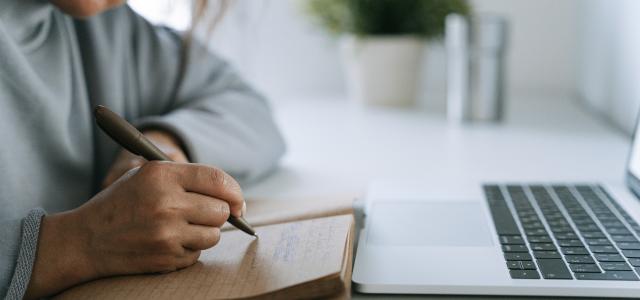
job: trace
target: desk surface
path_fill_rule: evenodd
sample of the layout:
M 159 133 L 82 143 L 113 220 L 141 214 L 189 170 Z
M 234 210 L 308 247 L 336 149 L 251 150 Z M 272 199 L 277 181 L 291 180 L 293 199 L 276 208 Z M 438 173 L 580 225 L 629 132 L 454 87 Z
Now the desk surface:
M 435 182 L 452 181 L 468 184 L 485 181 L 599 181 L 622 181 L 629 143 L 628 137 L 594 116 L 572 100 L 550 97 L 521 97 L 509 104 L 506 121 L 497 124 L 483 123 L 460 125 L 448 124 L 443 113 L 437 111 L 360 107 L 344 100 L 319 99 L 279 103 L 274 111 L 288 143 L 288 152 L 276 173 L 244 191 L 250 197 L 296 199 L 300 201 L 325 197 L 361 196 L 370 182 L 377 179 L 418 178 Z M 367 298 L 375 296 L 356 295 Z
M 281 103 L 276 107 L 276 118 L 287 140 L 288 151 L 276 173 L 246 189 L 247 196 L 299 198 L 339 195 L 361 195 L 373 179 L 422 178 L 426 180 L 454 180 L 464 183 L 484 181 L 622 181 L 629 143 L 628 137 L 592 115 L 577 103 L 561 99 L 528 97 L 515 102 L 508 107 L 507 119 L 504 123 L 457 125 L 448 124 L 443 113 L 411 110 L 359 107 L 343 100 L 310 100 Z

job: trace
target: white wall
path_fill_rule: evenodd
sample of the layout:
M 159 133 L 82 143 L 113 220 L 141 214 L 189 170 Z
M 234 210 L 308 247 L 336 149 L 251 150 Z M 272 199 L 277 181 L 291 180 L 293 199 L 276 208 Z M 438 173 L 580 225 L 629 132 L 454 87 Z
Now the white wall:
M 318 97 L 342 95 L 344 91 L 343 77 L 335 40 L 322 33 L 301 16 L 299 7 L 295 1 L 283 0 L 271 1 L 239 0 L 227 14 L 224 20 L 216 30 L 211 44 L 213 48 L 237 64 L 239 68 L 257 87 L 273 98 L 305 97 L 309 95 Z
M 637 31 L 640 26 L 640 1 L 630 0 L 617 0 L 613 3 L 609 0 L 586 0 L 580 2 L 581 16 L 581 30 L 579 86 L 580 97 L 596 110 L 628 133 L 632 132 L 637 112 L 640 107 L 640 54 L 640 38 Z
M 510 45 L 508 67 L 512 90 L 520 92 L 531 92 L 536 93 L 545 92 L 566 95 L 574 95 L 576 83 L 576 60 L 578 23 L 578 6 L 579 0 L 474 0 L 473 4 L 477 12 L 495 12 L 506 16 L 511 20 Z
M 300 12 L 297 1 L 239 0 L 222 25 L 218 28 L 212 45 L 240 66 L 241 70 L 261 89 L 273 98 L 296 98 L 344 95 L 345 91 L 339 58 L 337 42 L 310 24 Z M 472 0 L 476 11 L 503 14 L 511 20 L 511 41 L 508 62 L 511 95 L 532 92 L 575 96 L 576 76 L 577 28 L 578 0 Z M 427 51 L 428 57 L 425 63 L 425 97 L 434 101 L 443 101 L 445 78 L 444 52 L 439 42 L 433 42 Z

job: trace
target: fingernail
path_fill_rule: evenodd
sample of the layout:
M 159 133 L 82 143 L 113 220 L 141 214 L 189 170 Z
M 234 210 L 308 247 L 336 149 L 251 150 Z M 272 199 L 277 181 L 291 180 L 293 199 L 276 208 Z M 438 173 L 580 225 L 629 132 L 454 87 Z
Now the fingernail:
M 246 213 L 247 208 L 246 207 L 246 202 L 243 203 L 242 212 L 241 211 L 242 215 L 243 217 Z

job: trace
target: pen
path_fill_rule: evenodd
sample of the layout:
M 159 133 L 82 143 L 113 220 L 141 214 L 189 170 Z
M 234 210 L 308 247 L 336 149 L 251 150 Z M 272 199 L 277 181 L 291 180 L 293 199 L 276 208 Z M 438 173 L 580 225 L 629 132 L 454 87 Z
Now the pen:
M 94 111 L 94 116 L 99 127 L 116 142 L 132 153 L 143 157 L 149 161 L 155 160 L 160 161 L 172 161 L 169 157 L 159 149 L 131 124 L 115 113 L 104 106 L 98 104 Z M 243 217 L 236 217 L 230 215 L 227 221 L 237 228 L 252 236 L 257 236 L 254 230 Z

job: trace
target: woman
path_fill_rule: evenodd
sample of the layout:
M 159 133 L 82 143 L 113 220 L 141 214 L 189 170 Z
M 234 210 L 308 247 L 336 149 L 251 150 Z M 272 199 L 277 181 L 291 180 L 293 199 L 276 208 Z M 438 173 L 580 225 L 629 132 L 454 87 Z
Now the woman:
M 0 0 L 0 160 L 0 295 L 9 298 L 39 298 L 55 294 L 71 286 L 91 279 L 122 274 L 171 271 L 194 264 L 201 250 L 214 246 L 219 240 L 219 228 L 230 215 L 242 215 L 244 202 L 238 183 L 233 178 L 246 182 L 261 176 L 271 169 L 284 151 L 283 143 L 264 100 L 244 83 L 227 65 L 195 42 L 184 48 L 181 36 L 169 30 L 153 27 L 117 0 Z M 103 104 L 135 123 L 151 139 L 178 163 L 148 163 L 120 149 L 94 126 L 90 112 L 96 104 Z M 187 160 L 204 164 L 187 164 Z

